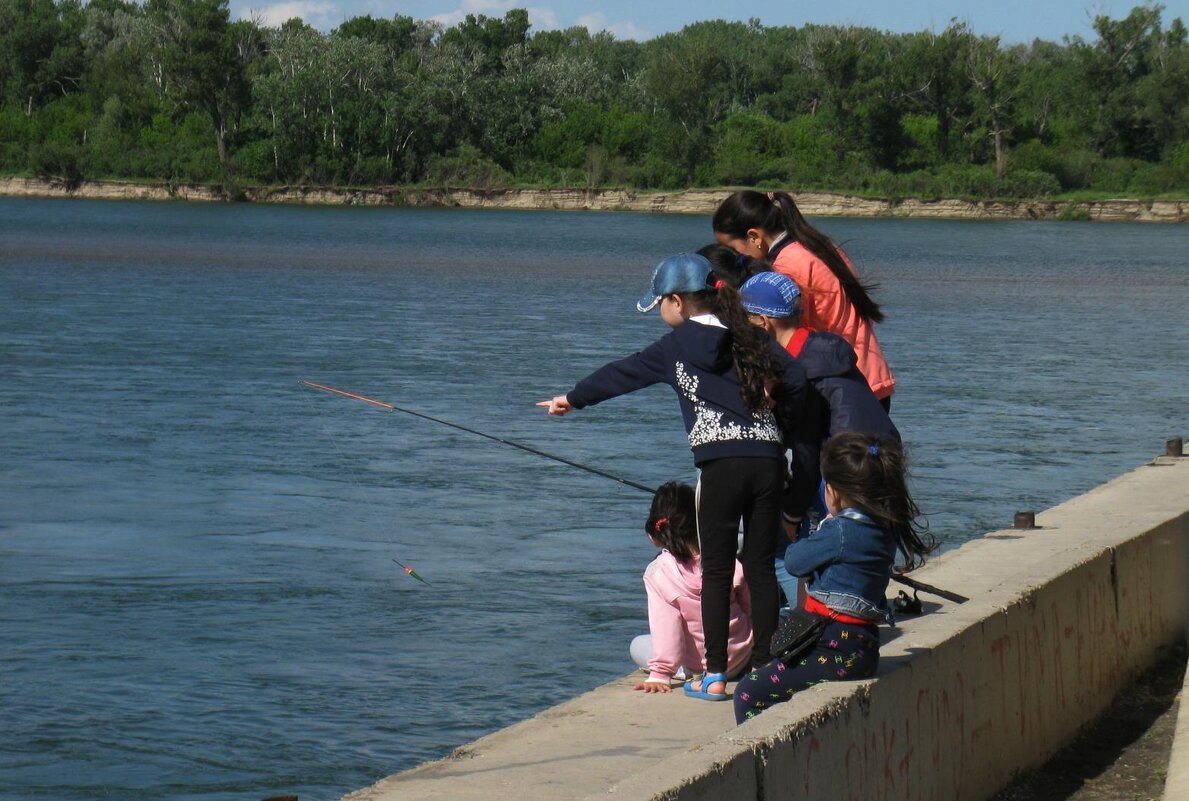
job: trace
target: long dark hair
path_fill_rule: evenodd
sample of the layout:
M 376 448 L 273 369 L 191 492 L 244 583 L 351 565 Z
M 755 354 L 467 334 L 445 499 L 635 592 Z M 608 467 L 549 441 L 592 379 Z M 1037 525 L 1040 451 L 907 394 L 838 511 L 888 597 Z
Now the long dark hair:
M 738 373 L 742 398 L 747 407 L 755 414 L 768 408 L 767 387 L 780 381 L 781 373 L 772 355 L 770 338 L 763 329 L 751 324 L 746 311 L 743 307 L 737 290 L 722 280 L 717 287 L 692 293 L 683 293 L 682 297 L 699 309 L 714 314 L 728 331 L 720 342 L 715 369 L 724 374 L 733 364 Z M 715 281 L 715 274 L 711 273 L 711 281 Z
M 768 262 L 739 253 L 727 246 L 716 242 L 698 249 L 697 253 L 705 257 L 711 264 L 716 276 L 737 289 L 748 279 L 761 272 L 772 272 L 772 267 Z
M 874 284 L 861 282 L 850 268 L 835 243 L 806 220 L 789 194 L 782 192 L 764 193 L 748 190 L 732 193 L 721 203 L 713 216 L 712 225 L 714 231 L 741 239 L 746 237 L 747 230 L 753 228 L 768 232 L 785 232 L 821 260 L 838 280 L 847 299 L 865 321 L 881 322 L 885 319 L 880 307 L 869 294 L 877 288 Z
M 821 458 L 821 470 L 824 480 L 859 510 L 872 518 L 878 526 L 890 534 L 904 557 L 903 572 L 918 567 L 937 546 L 926 526 L 919 522 L 920 513 L 908 490 L 906 476 L 906 458 L 900 443 L 892 439 L 856 432 L 842 432 L 831 437 L 824 446 Z
M 644 526 L 645 531 L 680 561 L 687 562 L 699 554 L 696 523 L 696 498 L 694 488 L 690 485 L 678 482 L 668 482 L 655 491 L 648 518 Z

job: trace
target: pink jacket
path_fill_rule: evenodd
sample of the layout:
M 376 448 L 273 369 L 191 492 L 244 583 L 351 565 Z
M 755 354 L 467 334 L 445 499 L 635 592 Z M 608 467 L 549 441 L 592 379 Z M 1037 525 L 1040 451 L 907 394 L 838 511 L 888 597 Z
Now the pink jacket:
M 650 679 L 669 680 L 681 666 L 701 672 L 705 670 L 704 637 L 701 612 L 702 579 L 699 557 L 683 565 L 668 550 L 662 550 L 645 571 L 643 578 L 647 593 L 650 631 L 652 639 L 653 656 L 649 663 Z M 750 599 L 743 577 L 742 566 L 736 561 L 733 582 L 728 639 L 728 675 L 732 675 L 745 666 L 750 658 L 753 639 L 750 617 Z
M 855 308 L 847 299 L 838 280 L 827 265 L 798 242 L 792 242 L 780 250 L 773 264 L 774 269 L 792 279 L 801 291 L 803 307 L 803 324 L 813 330 L 835 333 L 852 345 L 858 357 L 858 368 L 865 378 L 876 397 L 882 399 L 894 393 L 895 379 L 885 358 L 871 323 L 862 319 Z

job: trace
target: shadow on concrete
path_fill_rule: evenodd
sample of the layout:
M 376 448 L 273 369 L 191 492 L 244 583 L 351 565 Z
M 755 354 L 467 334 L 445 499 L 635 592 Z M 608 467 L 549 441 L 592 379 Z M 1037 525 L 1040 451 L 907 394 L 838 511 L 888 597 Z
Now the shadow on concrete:
M 1044 766 L 1024 775 L 992 797 L 991 801 L 1117 801 L 1121 799 L 1161 798 L 1171 748 L 1176 716 L 1174 706 L 1184 678 L 1187 652 L 1183 643 L 1164 650 L 1156 663 L 1117 698 L 1108 711 Z

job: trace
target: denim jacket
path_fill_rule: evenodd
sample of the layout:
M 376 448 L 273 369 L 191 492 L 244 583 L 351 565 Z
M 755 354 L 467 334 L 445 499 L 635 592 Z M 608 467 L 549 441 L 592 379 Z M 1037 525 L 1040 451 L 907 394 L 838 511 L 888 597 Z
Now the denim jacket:
M 789 574 L 808 578 L 807 593 L 835 611 L 875 621 L 881 618 L 893 624 L 892 612 L 885 596 L 896 554 L 896 546 L 892 538 L 866 515 L 852 508 L 845 508 L 833 517 L 825 519 L 809 536 L 791 544 L 785 554 L 785 564 Z

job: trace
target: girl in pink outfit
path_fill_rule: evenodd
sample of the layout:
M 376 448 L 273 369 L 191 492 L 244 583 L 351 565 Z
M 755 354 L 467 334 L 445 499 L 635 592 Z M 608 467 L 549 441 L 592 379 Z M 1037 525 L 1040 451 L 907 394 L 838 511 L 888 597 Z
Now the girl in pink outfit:
M 650 670 L 648 679 L 635 685 L 636 690 L 667 693 L 674 678 L 687 678 L 706 669 L 701 607 L 702 578 L 696 526 L 695 490 L 687 484 L 671 482 L 659 488 L 654 496 L 645 529 L 652 543 L 663 550 L 645 570 L 644 583 L 647 591 L 650 635 L 635 638 L 630 651 L 639 665 Z M 749 597 L 741 565 L 736 561 L 731 593 L 728 635 L 728 676 L 738 675 L 749 666 L 752 644 Z
M 896 382 L 874 331 L 874 325 L 884 320 L 883 312 L 870 294 L 872 287 L 860 281 L 847 257 L 830 238 L 813 227 L 800 212 L 791 196 L 782 192 L 762 193 L 748 190 L 735 192 L 720 204 L 713 217 L 712 225 L 717 240 L 741 254 L 771 262 L 774 270 L 791 278 L 801 290 L 803 304 L 802 324 L 812 330 L 838 334 L 853 347 L 858 358 L 858 368 L 885 409 L 889 409 Z

